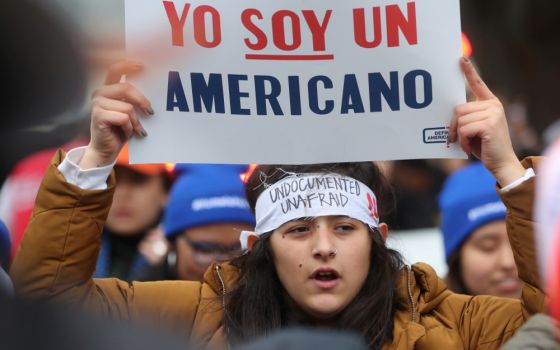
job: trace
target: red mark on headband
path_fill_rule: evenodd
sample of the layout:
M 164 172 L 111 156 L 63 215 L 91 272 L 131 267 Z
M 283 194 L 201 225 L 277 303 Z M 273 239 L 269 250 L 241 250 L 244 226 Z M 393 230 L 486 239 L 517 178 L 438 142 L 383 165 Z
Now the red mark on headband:
M 374 198 L 369 194 L 371 193 L 367 193 L 367 197 L 369 205 L 368 208 L 370 211 L 370 216 L 377 220 L 379 219 L 376 202 Z

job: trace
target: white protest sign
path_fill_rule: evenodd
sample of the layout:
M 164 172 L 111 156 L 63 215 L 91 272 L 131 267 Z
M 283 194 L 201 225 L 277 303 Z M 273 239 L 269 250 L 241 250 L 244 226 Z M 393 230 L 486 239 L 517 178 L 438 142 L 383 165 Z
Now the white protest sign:
M 447 130 L 454 106 L 465 101 L 464 81 L 459 66 L 461 47 L 459 0 L 375 0 L 227 0 L 156 1 L 152 0 L 125 0 L 127 56 L 145 63 L 144 73 L 129 80 L 149 98 L 156 115 L 143 121 L 149 137 L 131 141 L 131 162 L 274 163 L 308 163 L 420 158 L 442 158 L 465 157 L 456 145 L 446 146 Z

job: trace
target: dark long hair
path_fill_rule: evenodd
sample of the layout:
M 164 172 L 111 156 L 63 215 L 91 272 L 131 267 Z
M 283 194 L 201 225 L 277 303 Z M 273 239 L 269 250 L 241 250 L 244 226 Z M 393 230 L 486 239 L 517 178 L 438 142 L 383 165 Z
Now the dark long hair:
M 230 343 L 235 344 L 268 334 L 282 327 L 312 325 L 313 321 L 290 300 L 277 275 L 270 246 L 270 231 L 255 242 L 251 252 L 236 259 L 231 263 L 240 269 L 240 275 L 235 287 L 227 296 L 225 310 L 225 325 Z M 403 266 L 402 258 L 399 253 L 386 247 L 385 243 L 378 230 L 370 230 L 372 241 L 369 272 L 359 293 L 354 299 L 336 318 L 336 325 L 338 329 L 350 331 L 360 334 L 372 349 L 379 349 L 386 342 L 392 340 L 393 318 L 395 310 L 405 308 L 405 302 L 399 299 L 397 293 L 400 271 Z M 343 163 L 300 166 L 286 165 L 258 166 L 246 185 L 248 201 L 254 210 L 257 198 L 264 190 L 263 182 L 273 184 L 290 172 L 305 173 L 327 172 L 350 176 L 369 186 L 378 198 L 379 214 L 381 219 L 394 210 L 394 199 L 392 189 L 380 170 L 371 161 L 363 163 Z
M 461 256 L 462 246 L 452 253 L 447 260 L 448 271 L 445 277 L 445 281 L 448 287 L 448 289 L 456 293 L 463 294 L 472 294 L 467 288 L 464 282 L 462 270 L 461 260 Z

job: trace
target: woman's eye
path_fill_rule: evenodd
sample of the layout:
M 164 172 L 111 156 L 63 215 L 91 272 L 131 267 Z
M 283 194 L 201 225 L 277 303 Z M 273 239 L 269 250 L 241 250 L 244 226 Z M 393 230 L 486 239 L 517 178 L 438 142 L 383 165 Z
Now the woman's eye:
M 342 225 L 338 225 L 336 228 L 337 231 L 342 232 L 350 232 L 354 230 L 354 226 L 349 224 L 344 224 Z
M 290 228 L 285 232 L 289 233 L 305 233 L 309 232 L 309 227 L 307 226 L 303 226 L 297 226 Z
M 485 241 L 483 242 L 479 242 L 477 245 L 478 249 L 479 249 L 484 252 L 489 253 L 493 252 L 494 251 L 498 248 L 499 244 L 495 242 L 489 241 Z

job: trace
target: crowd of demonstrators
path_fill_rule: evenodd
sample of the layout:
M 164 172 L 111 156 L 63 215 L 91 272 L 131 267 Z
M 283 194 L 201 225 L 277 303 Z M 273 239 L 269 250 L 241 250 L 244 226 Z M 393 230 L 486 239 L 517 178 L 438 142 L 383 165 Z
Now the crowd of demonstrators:
M 100 278 L 109 277 L 114 277 L 127 281 L 150 279 L 149 273 L 157 266 L 161 266 L 167 251 L 167 244 L 162 230 L 160 226 L 168 196 L 168 192 L 172 184 L 173 174 L 167 170 L 165 164 L 143 164 L 133 165 L 129 164 L 128 148 L 126 145 L 118 155 L 115 165 L 116 185 L 112 203 L 103 231 L 98 259 L 96 265 L 94 277 Z M 70 176 L 80 176 L 76 173 Z
M 469 165 L 457 171 L 447 178 L 439 198 L 439 203 L 442 217 L 441 230 L 444 238 L 445 254 L 449 269 L 447 274 L 446 281 L 450 289 L 457 293 L 473 295 L 491 295 L 503 297 L 520 298 L 522 286 L 518 276 L 517 269 L 508 236 L 506 225 L 506 208 L 496 191 L 496 183 L 494 178 L 481 162 L 476 162 Z
M 247 170 L 247 166 L 228 165 L 178 164 L 175 169 L 179 174 L 170 192 L 169 199 L 164 216 L 163 225 L 166 238 L 170 241 L 171 248 L 166 259 L 165 274 L 159 279 L 175 279 L 201 281 L 206 270 L 213 261 L 224 261 L 229 260 L 241 254 L 239 236 L 241 231 L 253 229 L 255 222 L 254 216 L 251 211 L 245 195 L 244 186 L 240 176 Z
M 466 61 L 461 63 L 478 101 L 459 106 L 450 128 L 450 139 L 481 159 L 481 164 L 473 165 L 451 176 L 445 189 L 456 196 L 479 195 L 462 200 L 469 210 L 494 207 L 496 216 L 480 210 L 471 223 L 442 195 L 443 224 L 449 262 L 457 258 L 462 291 L 450 283 L 451 291 L 427 264 L 405 265 L 398 253 L 384 246 L 389 228 L 384 222 L 392 211 L 392 190 L 379 169 L 370 162 L 300 166 L 280 165 L 258 167 L 246 186 L 248 205 L 256 215 L 256 223 L 241 201 L 196 201 L 227 182 L 207 173 L 188 184 L 189 169 L 184 171 L 185 182 L 177 182 L 177 206 L 169 209 L 162 231 L 157 229 L 167 194 L 154 189 L 169 188 L 170 178 L 161 174 L 162 165 L 149 166 L 138 174 L 160 174 L 158 184 L 143 192 L 154 195 L 142 207 L 141 221 L 132 220 L 134 210 L 127 206 L 134 193 L 123 191 L 132 183 L 141 183 L 121 151 L 131 132 L 145 136 L 136 113 L 127 114 L 131 104 L 150 114 L 149 102 L 136 91 L 124 92 L 119 76 L 137 69 L 123 63 L 111 73 L 106 86 L 97 91 L 92 121 L 93 132 L 88 147 L 57 154 L 47 170 L 30 225 L 11 272 L 18 297 L 73 303 L 117 319 L 154 317 L 163 324 L 169 322 L 203 346 L 241 349 L 273 348 L 432 349 L 478 348 L 493 349 L 559 349 L 560 309 L 560 140 L 541 163 L 533 157 L 519 164 L 511 144 L 502 107 Z M 16 303 L 5 298 L 13 292 L 10 279 L 4 274 L 10 243 L 7 227 L 0 224 L 0 327 L 3 331 L 0 349 L 65 348 L 188 348 L 187 342 L 156 330 L 123 327 L 120 323 L 93 320 L 82 314 L 72 315 Z M 329 178 L 340 186 L 330 194 L 355 194 L 355 188 L 370 198 L 352 197 L 347 208 L 293 208 L 284 214 L 281 198 L 281 186 L 295 181 L 315 185 L 317 194 L 325 193 L 314 179 Z M 138 279 L 137 251 L 149 265 L 161 262 L 167 251 L 164 234 L 170 238 L 171 250 L 178 258 L 174 271 L 181 278 L 181 267 L 202 266 L 194 263 L 215 260 L 201 282 L 124 282 L 114 278 L 94 279 L 95 274 L 107 271 L 126 279 Z M 487 246 L 481 230 L 492 225 L 491 240 L 504 262 L 501 272 L 509 286 L 514 286 L 512 269 L 522 284 L 515 295 L 469 283 L 489 281 L 467 270 L 469 260 L 476 259 L 473 250 Z M 113 227 L 149 227 L 153 229 L 125 230 L 125 234 L 139 231 L 144 240 L 110 238 L 108 231 L 114 218 L 126 219 Z M 236 218 L 228 216 L 232 206 L 210 213 L 212 203 L 238 203 Z M 301 326 L 325 328 L 329 334 L 292 332 L 288 328 Z M 502 202 L 503 206 L 478 203 L 497 182 L 499 188 L 490 203 Z M 239 170 L 228 174 L 232 186 L 239 186 Z M 335 334 L 334 329 L 358 333 L 360 339 Z M 238 230 L 242 230 L 243 255 L 238 256 Z M 533 216 L 538 219 L 536 247 L 533 238 Z M 119 206 L 117 197 L 126 198 L 120 207 L 122 215 L 111 215 Z M 536 210 L 533 214 L 534 183 L 538 184 Z M 188 268 L 184 278 L 199 280 Z M 231 190 L 221 188 L 214 198 Z M 25 7 L 29 0 L 20 0 L 17 4 Z M 503 237 L 509 235 L 509 251 Z M 187 252 L 183 265 L 180 251 Z M 194 208 L 209 208 L 207 214 Z M 210 221 L 193 221 L 212 216 Z M 541 315 L 546 310 L 553 318 Z
M 526 175 L 525 166 L 532 167 L 531 159 L 521 165 L 513 151 L 502 106 L 478 76 L 471 63 L 463 59 L 461 66 L 477 100 L 457 107 L 450 128 L 450 142 L 459 142 L 464 150 L 477 156 L 502 188 L 499 193 L 507 210 L 506 223 L 520 279 L 524 282 L 520 300 L 487 296 L 468 296 L 452 293 L 426 264 L 404 265 L 399 254 L 384 246 L 389 227 L 382 221 L 392 201 L 390 187 L 374 163 L 350 163 L 301 166 L 283 165 L 257 167 L 246 187 L 248 200 L 256 216 L 255 232 L 243 232 L 241 241 L 248 252 L 228 263 L 214 263 L 202 282 L 124 282 L 114 279 L 92 279 L 102 227 L 108 213 L 115 183 L 110 170 L 121 148 L 132 133 L 145 137 L 139 114 L 130 112 L 133 105 L 142 111 L 150 111 L 150 103 L 139 91 L 119 82 L 121 75 L 137 72 L 137 65 L 126 61 L 111 71 L 107 84 L 97 91 L 93 107 L 91 140 L 87 148 L 57 154 L 47 172 L 38 196 L 34 215 L 11 271 L 16 291 L 21 296 L 64 300 L 77 303 L 98 312 L 124 318 L 147 314 L 177 325 L 203 345 L 223 347 L 242 343 L 285 327 L 306 325 L 353 331 L 360 334 L 370 348 L 478 348 L 499 348 L 532 314 L 544 311 L 545 298 L 536 267 L 532 227 L 532 204 L 535 178 Z M 322 195 L 329 191 L 334 196 L 346 193 L 351 202 L 343 208 L 324 202 L 322 206 L 302 205 L 288 209 L 280 188 L 295 181 Z M 323 189 L 314 179 L 326 177 L 342 185 L 335 189 Z M 89 175 L 93 170 L 99 175 L 94 182 Z

